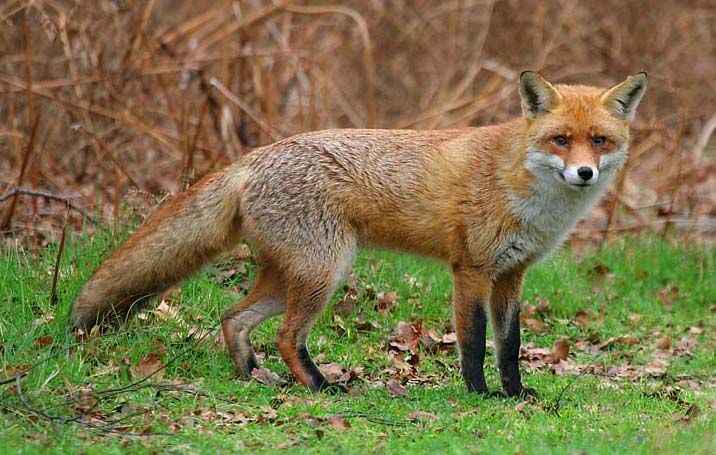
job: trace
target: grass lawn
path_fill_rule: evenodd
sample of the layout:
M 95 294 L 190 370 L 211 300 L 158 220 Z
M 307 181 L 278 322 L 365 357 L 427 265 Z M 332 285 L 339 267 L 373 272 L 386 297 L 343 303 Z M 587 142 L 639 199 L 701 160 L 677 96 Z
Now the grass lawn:
M 313 394 L 296 384 L 278 385 L 236 379 L 229 359 L 214 332 L 223 309 L 239 298 L 254 271 L 250 261 L 224 260 L 183 284 L 181 291 L 168 294 L 158 310 L 148 309 L 124 325 L 102 336 L 91 334 L 81 343 L 65 327 L 70 303 L 97 264 L 123 237 L 106 231 L 91 238 L 71 237 L 62 257 L 57 307 L 49 303 L 56 244 L 37 257 L 12 248 L 0 250 L 0 380 L 7 380 L 0 388 L 0 452 L 122 453 L 126 452 L 215 453 L 219 451 L 261 453 L 283 450 L 317 453 L 598 453 L 716 453 L 716 250 L 671 244 L 654 238 L 626 239 L 576 258 L 565 250 L 530 270 L 523 295 L 523 378 L 540 393 L 536 401 L 488 398 L 465 392 L 449 330 L 451 279 L 445 267 L 430 261 L 386 252 L 364 251 L 354 269 L 355 283 L 347 289 L 358 297 L 353 311 L 343 289 L 334 299 L 342 308 L 323 312 L 308 345 L 319 362 L 349 384 L 347 395 Z M 253 335 L 256 349 L 264 354 L 264 366 L 291 381 L 273 341 L 279 318 L 262 325 Z M 490 388 L 499 387 L 491 346 L 485 367 Z M 141 383 L 142 376 L 164 364 L 166 368 Z M 553 346 L 569 347 L 567 358 Z M 397 326 L 407 340 L 392 335 Z M 34 365 L 24 377 L 11 379 Z

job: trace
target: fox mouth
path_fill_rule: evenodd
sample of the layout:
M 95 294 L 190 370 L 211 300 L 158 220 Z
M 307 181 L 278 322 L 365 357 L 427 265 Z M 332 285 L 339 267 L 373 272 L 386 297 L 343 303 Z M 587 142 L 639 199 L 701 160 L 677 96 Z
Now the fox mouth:
M 572 183 L 568 181 L 567 180 L 564 175 L 562 171 L 557 171 L 555 172 L 556 176 L 556 179 L 569 187 L 576 188 L 586 188 L 591 187 L 597 182 L 589 183 Z

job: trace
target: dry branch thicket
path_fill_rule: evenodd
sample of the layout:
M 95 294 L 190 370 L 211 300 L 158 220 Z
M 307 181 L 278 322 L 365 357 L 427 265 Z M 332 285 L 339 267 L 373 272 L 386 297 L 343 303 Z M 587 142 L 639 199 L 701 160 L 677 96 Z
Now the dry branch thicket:
M 645 229 L 701 236 L 716 233 L 716 138 L 712 137 L 716 124 L 716 4 L 711 0 L 630 1 L 626 0 L 443 0 L 338 0 L 330 1 L 246 0 L 6 0 L 0 4 L 0 230 L 14 238 L 43 243 L 58 236 L 67 217 L 74 227 L 88 226 L 88 215 L 115 222 L 127 206 L 145 213 L 161 194 L 178 191 L 200 176 L 229 163 L 252 148 L 303 131 L 336 127 L 441 128 L 489 124 L 520 114 L 515 81 L 522 69 L 537 69 L 555 82 L 609 85 L 641 69 L 650 73 L 650 88 L 639 111 L 628 169 L 608 198 L 578 230 L 574 239 L 603 239 L 608 235 Z

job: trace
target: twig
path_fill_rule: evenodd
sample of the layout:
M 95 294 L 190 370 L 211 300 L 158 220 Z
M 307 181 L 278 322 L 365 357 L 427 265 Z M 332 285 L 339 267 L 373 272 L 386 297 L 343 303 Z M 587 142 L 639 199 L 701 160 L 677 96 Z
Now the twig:
M 250 107 L 235 95 L 219 81 L 215 78 L 210 78 L 210 85 L 214 87 L 224 96 L 248 115 L 252 120 L 258 124 L 260 128 L 272 138 L 272 140 L 277 141 L 281 139 L 283 135 L 258 116 L 260 114 L 255 113 Z
M 692 151 L 692 155 L 697 163 L 700 161 L 707 146 L 712 136 L 716 130 L 716 113 L 714 113 L 709 119 L 704 126 L 699 135 L 696 143 Z
M 22 186 L 29 161 L 30 156 L 32 153 L 40 119 L 40 114 L 36 115 L 32 124 L 29 139 L 23 155 L 23 159 L 16 186 Z M 0 232 L 9 228 L 16 207 L 17 201 L 17 196 L 12 194 L 7 197 L 13 197 L 5 214 L 0 222 Z M 7 198 L 0 198 L 0 202 L 2 202 Z
M 58 301 L 57 294 L 57 286 L 59 274 L 59 270 L 62 256 L 64 250 L 66 234 L 69 217 L 69 213 L 70 209 L 68 204 L 61 236 L 57 255 L 55 263 L 53 278 L 51 289 L 50 300 L 50 306 L 57 306 Z
M 95 218 L 88 214 L 82 209 L 70 202 L 71 197 L 59 195 L 41 190 L 32 190 L 24 188 L 15 188 L 0 196 L 0 203 L 1 203 L 8 199 L 13 198 L 19 195 L 22 195 L 34 197 L 42 197 L 51 200 L 62 202 L 67 205 L 68 208 L 77 212 L 93 224 L 98 224 L 98 222 Z
M 583 370 L 578 375 L 574 376 L 571 381 L 566 384 L 560 391 L 557 395 L 554 401 L 549 405 L 544 408 L 553 413 L 559 418 L 560 403 L 562 398 L 569 388 L 576 383 L 577 379 L 581 378 L 585 373 Z

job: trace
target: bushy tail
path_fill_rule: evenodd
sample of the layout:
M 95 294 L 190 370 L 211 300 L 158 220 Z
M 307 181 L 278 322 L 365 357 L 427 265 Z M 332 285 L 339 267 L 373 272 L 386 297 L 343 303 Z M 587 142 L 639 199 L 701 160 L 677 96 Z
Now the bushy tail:
M 106 317 L 126 315 L 130 310 L 150 297 L 165 290 L 197 270 L 220 252 L 234 245 L 239 239 L 239 205 L 240 177 L 238 169 L 232 167 L 222 172 L 208 176 L 163 205 L 118 249 L 98 268 L 79 294 L 72 307 L 71 320 L 74 328 L 88 329 Z

